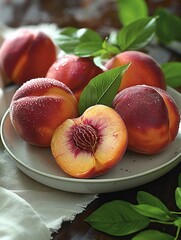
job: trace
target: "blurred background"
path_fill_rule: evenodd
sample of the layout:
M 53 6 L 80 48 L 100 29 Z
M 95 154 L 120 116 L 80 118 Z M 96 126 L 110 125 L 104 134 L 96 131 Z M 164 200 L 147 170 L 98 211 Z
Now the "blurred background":
M 39 26 L 44 24 L 47 31 L 48 28 L 48 33 L 52 38 L 55 32 L 54 29 L 66 27 L 89 28 L 96 31 L 104 38 L 110 35 L 110 33 L 120 30 L 124 23 L 120 19 L 120 14 L 122 7 L 120 10 L 121 3 L 129 3 L 134 10 L 131 15 L 139 16 L 140 12 L 140 7 L 135 11 L 135 3 L 137 4 L 139 0 L 132 0 L 133 2 L 126 0 L 30 0 L 0 0 L 0 42 L 3 42 L 2 34 L 7 27 L 16 28 L 27 25 Z M 166 62 L 175 61 L 180 61 L 181 57 L 181 19 L 176 16 L 181 17 L 181 0 L 143 0 L 146 4 L 146 11 L 148 16 L 153 16 L 159 8 L 165 9 L 167 13 L 163 12 L 162 24 L 160 28 L 159 41 L 153 41 L 143 50 L 154 58 L 161 64 Z M 163 42 L 167 37 L 169 39 L 168 44 Z M 170 15 L 174 13 L 174 17 Z M 179 84 L 179 91 L 181 88 Z
M 117 11 L 116 0 L 50 0 L 7 0 L 0 0 L 0 21 L 7 25 L 11 27 L 18 27 L 22 25 L 29 25 L 43 23 L 56 23 L 60 27 L 74 26 L 79 28 L 82 27 L 87 27 L 93 29 L 97 31 L 103 35 L 105 35 L 113 29 L 120 28 L 120 23 Z M 178 15 L 181 15 L 181 0 L 146 0 L 149 7 L 149 14 L 151 15 L 154 13 L 155 9 L 161 6 L 166 7 L 169 11 Z

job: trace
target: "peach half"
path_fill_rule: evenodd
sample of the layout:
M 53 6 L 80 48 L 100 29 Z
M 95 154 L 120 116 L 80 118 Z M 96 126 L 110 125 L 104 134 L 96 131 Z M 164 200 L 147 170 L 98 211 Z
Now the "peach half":
M 19 88 L 18 88 L 13 97 L 11 102 L 9 111 L 12 124 L 17 134 L 27 142 L 31 144 L 39 146 L 44 147 L 50 146 L 51 139 L 56 127 L 60 125 L 64 121 L 69 118 L 78 117 L 78 103 L 70 89 L 65 85 L 57 80 L 45 78 L 36 78 L 26 82 Z
M 173 98 L 165 91 L 159 88 L 149 86 L 145 85 L 137 85 L 125 89 L 119 92 L 116 96 L 113 101 L 113 107 L 119 114 L 123 119 L 126 125 L 128 132 L 128 149 L 139 153 L 150 154 L 154 154 L 159 152 L 166 148 L 175 138 L 178 132 L 180 119 L 179 111 Z
M 139 51 L 126 51 L 118 54 L 112 58 L 108 60 L 105 66 L 107 69 L 111 69 L 120 66 L 131 63 L 131 64 L 128 69 L 124 74 L 122 77 L 122 81 L 119 90 L 120 91 L 126 88 L 131 86 L 144 84 L 147 85 L 161 88 L 165 90 L 166 90 L 166 85 L 164 75 L 162 70 L 160 66 L 156 61 L 154 58 L 147 54 Z
M 0 49 L 0 70 L 2 74 L 4 82 L 4 86 L 10 82 L 20 85 L 30 79 L 40 77 L 45 77 L 47 72 L 49 68 L 53 63 L 56 59 L 56 48 L 49 36 L 44 33 L 40 31 L 35 31 L 27 29 L 21 29 L 16 31 L 15 35 L 13 37 L 5 39 Z
M 62 82 L 68 86 L 74 94 L 77 100 L 79 100 L 80 95 L 82 91 L 84 88 L 92 78 L 103 72 L 103 70 L 96 66 L 91 58 L 82 58 L 71 54 L 71 55 L 62 56 L 54 63 L 52 65 L 49 69 L 47 73 L 46 77 L 53 78 Z
M 80 117 L 66 120 L 56 129 L 52 138 L 51 145 L 52 154 L 60 168 L 69 175 L 78 178 L 89 178 L 97 176 L 106 172 L 118 163 L 121 159 L 127 147 L 127 130 L 125 125 L 118 113 L 111 108 L 104 105 L 95 105 L 88 108 Z

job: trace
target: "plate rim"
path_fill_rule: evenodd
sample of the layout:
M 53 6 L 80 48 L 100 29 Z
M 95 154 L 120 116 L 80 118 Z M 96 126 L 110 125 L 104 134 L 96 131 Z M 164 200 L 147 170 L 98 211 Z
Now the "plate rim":
M 95 178 L 75 178 L 70 176 L 66 177 L 62 176 L 56 176 L 41 171 L 28 165 L 15 156 L 8 147 L 4 138 L 4 125 L 6 121 L 6 120 L 9 116 L 9 108 L 8 108 L 2 117 L 0 129 L 1 140 L 5 148 L 10 155 L 16 162 L 24 167 L 29 171 L 31 171 L 44 177 L 47 177 L 51 179 L 59 180 L 68 182 L 85 183 L 97 183 L 105 183 L 112 182 L 126 181 L 146 176 L 147 175 L 154 173 L 162 169 L 167 167 L 178 160 L 177 166 L 181 160 L 178 159 L 181 157 L 181 146 L 178 152 L 175 156 L 165 163 L 153 168 L 146 171 L 129 176 L 103 179 L 102 177 L 101 179 Z M 181 98 L 181 94 L 173 88 L 169 87 L 174 92 Z M 181 135 L 181 122 L 180 124 L 178 134 Z

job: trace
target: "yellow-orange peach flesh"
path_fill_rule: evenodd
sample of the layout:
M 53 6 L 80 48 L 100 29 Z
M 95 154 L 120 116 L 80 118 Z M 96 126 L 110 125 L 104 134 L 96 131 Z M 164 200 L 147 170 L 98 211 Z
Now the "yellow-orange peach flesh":
M 64 121 L 69 118 L 76 117 L 78 116 L 78 106 L 77 101 L 74 96 L 70 89 L 60 82 L 56 80 L 45 78 L 36 78 L 38 79 L 33 79 L 23 84 L 15 93 L 10 106 L 10 118 L 13 125 L 17 133 L 26 141 L 34 145 L 45 147 L 50 145 L 51 139 L 55 129 L 59 125 Z
M 131 86 L 145 84 L 151 86 L 158 87 L 163 89 L 166 90 L 166 85 L 163 72 L 160 66 L 156 61 L 154 58 L 149 55 L 142 52 L 136 51 L 126 51 L 120 53 L 106 62 L 105 66 L 107 69 L 111 69 L 120 66 L 131 63 L 131 64 L 128 69 L 124 74 L 122 78 L 122 81 L 120 86 L 119 91 Z
M 119 92 L 116 96 L 113 101 L 113 107 L 120 115 L 123 119 L 127 127 L 128 133 L 128 149 L 132 150 L 136 152 L 148 154 L 152 154 L 160 152 L 174 140 L 178 132 L 179 125 L 180 119 L 179 112 L 175 102 L 169 94 L 165 91 L 159 88 L 143 85 L 137 85 L 125 89 Z
M 83 58 L 73 55 L 67 55 L 63 57 L 62 57 L 55 62 L 49 69 L 46 76 L 50 78 L 53 78 L 58 80 L 62 82 L 68 86 L 72 91 L 77 99 L 78 101 L 82 91 L 84 88 L 92 78 L 103 72 L 100 68 L 95 65 L 92 59 L 88 58 Z
M 49 68 L 53 63 L 56 59 L 56 48 L 49 36 L 44 33 L 40 31 L 34 31 L 27 29 L 22 29 L 17 31 L 13 37 L 6 39 L 3 43 L 0 50 L 0 70 L 3 76 L 3 81 L 4 79 L 5 84 L 9 82 L 13 82 L 20 85 L 30 79 L 40 77 L 45 77 L 47 72 Z
M 80 118 L 69 119 L 64 122 L 56 129 L 52 139 L 51 146 L 52 153 L 58 165 L 68 174 L 74 177 L 81 178 L 91 178 L 106 172 L 120 161 L 127 147 L 127 132 L 125 124 L 119 115 L 112 108 L 102 105 L 96 105 L 87 109 Z

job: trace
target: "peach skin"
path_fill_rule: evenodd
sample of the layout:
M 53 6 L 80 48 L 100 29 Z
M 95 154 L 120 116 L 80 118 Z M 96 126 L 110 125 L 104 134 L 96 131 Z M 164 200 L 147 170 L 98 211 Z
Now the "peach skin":
M 150 154 L 154 154 L 159 152 L 166 148 L 175 138 L 178 132 L 179 127 L 180 117 L 178 109 L 175 102 L 169 94 L 165 91 L 159 88 L 149 86 L 145 85 L 137 85 L 125 89 L 119 92 L 116 96 L 113 101 L 113 107 L 119 114 L 123 119 L 126 125 L 128 132 L 128 149 L 139 153 Z
M 0 70 L 2 74 L 5 85 L 11 82 L 20 85 L 30 79 L 40 77 L 45 77 L 47 72 L 49 68 L 53 63 L 56 59 L 56 48 L 49 36 L 44 33 L 40 31 L 36 32 L 28 29 L 20 29 L 22 30 L 17 30 L 16 34 L 12 37 L 4 41 L 0 49 Z
M 82 91 L 84 88 L 92 78 L 103 72 L 100 68 L 96 66 L 91 58 L 83 58 L 73 55 L 66 55 L 57 60 L 49 69 L 46 76 L 50 78 L 53 78 L 58 80 L 62 82 L 68 86 L 71 89 L 75 96 L 78 101 Z
M 78 117 L 78 103 L 70 89 L 62 83 L 56 80 L 45 78 L 35 78 L 24 83 L 15 93 L 11 102 L 9 111 L 12 124 L 15 130 L 19 136 L 29 143 L 37 146 L 46 147 L 50 146 L 51 139 L 54 132 L 57 127 L 64 121 L 69 118 Z
M 95 105 L 88 108 L 81 117 L 65 120 L 55 131 L 51 143 L 51 151 L 57 163 L 63 171 L 72 176 L 78 178 L 89 178 L 97 176 L 106 172 L 118 163 L 122 158 L 127 147 L 127 130 L 125 125 L 118 113 L 111 108 L 104 105 Z
M 128 70 L 125 72 L 122 78 L 122 81 L 120 86 L 119 91 L 131 86 L 144 84 L 147 85 L 161 88 L 165 90 L 166 90 L 166 85 L 164 75 L 162 70 L 160 66 L 156 61 L 156 60 L 149 55 L 142 52 L 136 51 L 126 51 L 120 53 L 109 60 L 107 62 L 105 65 L 106 68 L 109 69 L 131 63 Z

